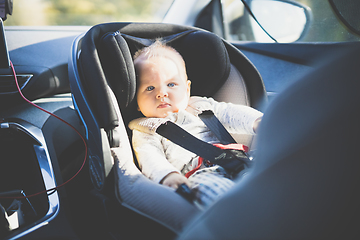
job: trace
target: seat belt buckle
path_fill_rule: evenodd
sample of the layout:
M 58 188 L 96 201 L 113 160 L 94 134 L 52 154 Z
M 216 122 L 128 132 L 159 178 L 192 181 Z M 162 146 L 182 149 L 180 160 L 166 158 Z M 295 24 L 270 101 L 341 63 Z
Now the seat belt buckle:
M 209 162 L 219 165 L 225 169 L 228 173 L 230 175 L 233 177 L 237 176 L 240 172 L 244 171 L 250 168 L 252 164 L 252 162 L 247 155 L 245 151 L 241 150 L 231 149 L 224 149 L 224 152 L 217 157 L 212 161 Z

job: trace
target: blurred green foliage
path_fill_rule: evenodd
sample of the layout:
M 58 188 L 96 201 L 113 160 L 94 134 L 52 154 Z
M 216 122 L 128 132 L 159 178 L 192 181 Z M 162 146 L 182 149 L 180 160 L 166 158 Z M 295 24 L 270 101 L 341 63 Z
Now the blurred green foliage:
M 5 25 L 94 25 L 102 22 L 121 21 L 149 21 L 147 22 L 161 21 L 164 15 L 172 2 L 172 0 L 14 0 L 14 8 L 13 15 L 8 17 L 8 19 L 5 23 Z

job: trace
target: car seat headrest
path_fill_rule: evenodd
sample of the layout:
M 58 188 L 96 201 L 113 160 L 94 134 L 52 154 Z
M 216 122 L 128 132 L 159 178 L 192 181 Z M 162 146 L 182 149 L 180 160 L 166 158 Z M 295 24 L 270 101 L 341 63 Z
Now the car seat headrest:
M 230 61 L 225 47 L 221 39 L 212 33 L 201 31 L 190 30 L 161 38 L 167 44 L 175 48 L 183 57 L 186 64 L 188 77 L 192 82 L 192 95 L 210 96 L 215 93 L 226 80 L 230 72 Z M 102 38 L 99 47 L 99 53 L 103 66 L 104 71 L 110 86 L 119 102 L 120 108 L 126 107 L 134 100 L 136 88 L 136 83 L 133 64 L 131 56 L 138 50 L 153 43 L 157 37 L 151 38 L 143 38 L 122 34 L 118 32 L 108 33 Z
M 134 68 L 131 54 L 126 41 L 120 34 L 119 32 L 113 32 L 107 34 L 103 36 L 98 47 L 98 51 L 104 73 L 108 83 L 109 84 L 117 99 L 119 105 L 121 109 L 129 106 L 129 105 L 134 98 L 136 90 L 136 81 L 135 72 Z
M 222 40 L 213 33 L 202 31 L 195 31 L 176 41 L 169 44 L 178 50 L 185 60 L 188 77 L 192 82 L 192 87 L 191 91 L 192 95 L 206 96 L 209 97 L 213 95 L 223 84 L 228 78 L 230 71 L 230 60 L 226 49 Z
M 121 111 L 124 122 L 142 114 L 137 111 L 135 98 L 136 88 L 136 77 L 132 57 L 137 50 L 152 43 L 158 38 L 162 38 L 164 42 L 173 47 L 182 55 L 186 64 L 188 77 L 192 82 L 191 95 L 212 96 L 226 80 L 230 72 L 230 61 L 227 49 L 221 39 L 212 33 L 197 29 L 163 24 L 132 24 L 128 25 L 114 24 L 105 24 L 92 27 L 84 36 L 81 41 L 81 51 L 79 51 L 79 67 L 82 77 L 82 83 L 90 105 L 100 127 L 107 129 L 111 129 L 117 126 L 119 120 L 110 95 L 109 90 L 113 91 Z

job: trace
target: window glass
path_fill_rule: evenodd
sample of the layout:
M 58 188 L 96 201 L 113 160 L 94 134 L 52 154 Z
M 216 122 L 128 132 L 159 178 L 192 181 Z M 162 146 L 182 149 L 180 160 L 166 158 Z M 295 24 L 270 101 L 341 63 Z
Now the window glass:
M 291 15 L 289 10 L 283 11 L 285 14 L 282 20 L 280 16 L 278 24 L 274 24 L 276 17 L 269 15 L 267 19 L 271 19 L 272 22 L 266 21 L 263 15 L 272 8 L 266 6 L 265 2 L 272 2 L 273 8 L 272 13 L 278 17 L 280 13 L 275 11 L 279 4 L 272 0 L 253 0 L 247 1 L 253 10 L 255 15 L 259 21 L 263 26 L 274 38 L 280 42 L 291 42 L 295 41 L 302 42 L 324 42 L 359 41 L 360 37 L 353 33 L 342 24 L 334 13 L 330 5 L 329 1 L 309 0 L 295 0 L 291 1 L 303 5 L 308 11 L 310 18 L 306 25 L 306 29 L 302 35 L 297 35 L 289 29 L 287 35 L 283 30 L 290 26 L 305 26 L 304 17 L 299 14 L 295 19 L 294 16 L 301 11 L 295 9 Z M 223 0 L 222 4 L 224 20 L 224 26 L 226 35 L 226 39 L 234 41 L 246 41 L 269 42 L 274 42 L 270 38 L 265 35 L 257 25 L 245 8 L 241 0 Z M 261 11 L 255 11 L 256 4 L 250 4 L 257 2 L 259 6 L 263 6 Z M 294 18 L 289 20 L 289 16 Z M 300 24 L 294 24 L 295 22 Z
M 304 36 L 300 41 L 307 42 L 318 42 L 351 41 L 359 41 L 360 37 L 354 34 L 341 23 L 336 16 L 331 8 L 329 1 L 309 0 L 296 0 L 296 1 L 310 8 L 312 13 L 312 20 L 310 24 L 308 32 Z
M 55 25 L 94 25 L 99 23 L 117 21 L 129 21 L 134 22 L 138 21 L 149 22 L 160 22 L 174 0 L 13 0 L 13 14 L 3 23 L 8 26 L 14 25 L 23 26 L 30 25 L 34 26 Z
M 247 13 L 243 4 L 240 0 L 222 0 L 223 16 L 225 35 L 226 40 L 237 40 L 250 41 L 254 41 L 254 36 L 252 31 L 250 27 L 249 14 Z

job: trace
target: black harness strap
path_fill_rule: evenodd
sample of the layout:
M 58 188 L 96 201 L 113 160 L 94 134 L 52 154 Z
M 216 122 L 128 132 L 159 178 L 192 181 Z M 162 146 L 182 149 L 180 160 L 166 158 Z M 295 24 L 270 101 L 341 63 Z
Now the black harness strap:
M 174 123 L 170 122 L 166 122 L 158 127 L 156 131 L 157 133 L 184 148 L 200 156 L 214 164 L 221 165 L 230 175 L 235 175 L 247 167 L 250 167 L 251 162 L 243 151 L 228 149 L 221 149 L 199 139 L 190 134 L 186 131 Z M 219 123 L 223 129 L 230 135 L 213 113 L 212 116 L 206 115 L 206 125 L 210 123 L 211 127 L 208 128 L 213 131 L 212 128 L 218 128 L 216 127 Z M 229 143 L 233 143 L 235 142 L 231 136 L 232 141 Z M 222 139 L 219 135 L 219 140 Z M 217 134 L 222 131 L 221 129 Z M 228 141 L 229 139 L 227 135 Z
M 237 143 L 219 120 L 214 114 L 211 110 L 207 110 L 202 112 L 202 113 L 198 115 L 199 117 L 204 123 L 214 134 L 222 144 L 227 145 L 225 144 Z
M 213 145 L 203 141 L 195 137 L 176 124 L 172 122 L 166 122 L 158 127 L 156 131 L 157 133 L 173 142 L 186 149 L 208 160 L 214 159 L 214 156 L 218 156 L 222 154 L 223 150 Z

